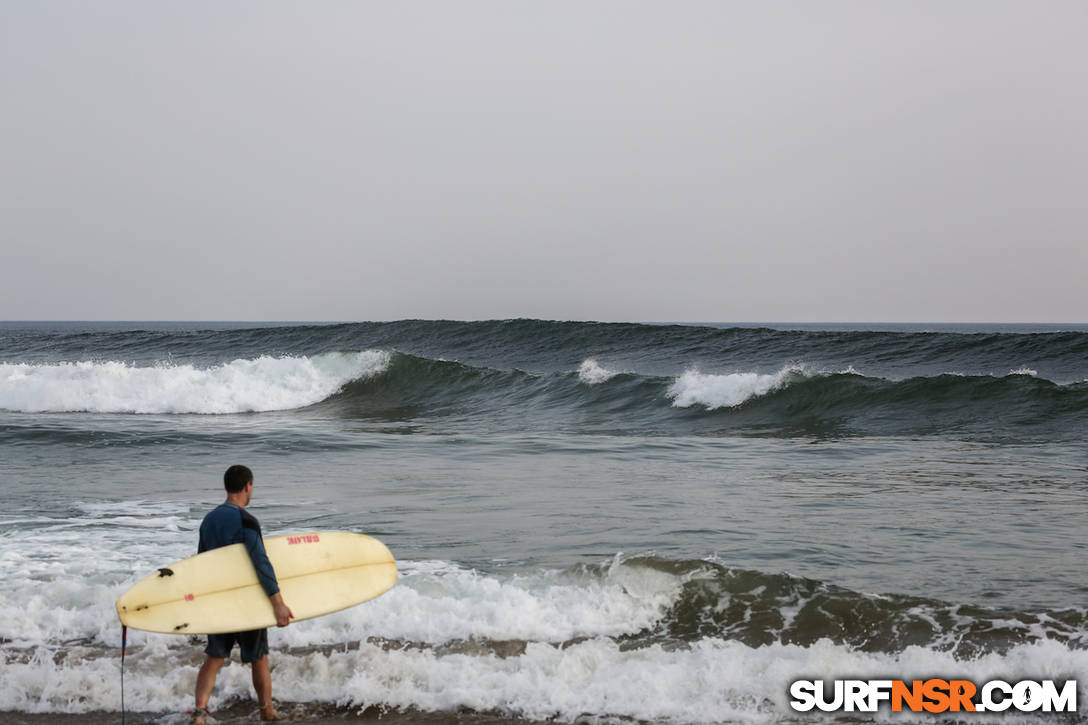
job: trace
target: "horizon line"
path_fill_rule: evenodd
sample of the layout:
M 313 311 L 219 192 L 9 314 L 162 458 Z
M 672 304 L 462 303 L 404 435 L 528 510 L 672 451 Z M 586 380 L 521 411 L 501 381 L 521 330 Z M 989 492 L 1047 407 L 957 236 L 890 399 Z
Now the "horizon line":
M 957 320 L 953 321 L 911 320 L 907 321 L 885 320 L 817 320 L 813 321 L 791 320 L 617 320 L 562 318 L 521 317 L 466 318 L 441 318 L 411 317 L 380 319 L 251 319 L 175 318 L 163 319 L 141 318 L 122 318 L 72 319 L 52 318 L 0 319 L 0 324 L 21 323 L 132 323 L 205 323 L 303 325 L 379 324 L 413 321 L 468 323 L 485 322 L 505 322 L 522 320 L 539 322 L 668 325 L 903 325 L 1067 325 L 1087 326 L 1088 322 L 1063 321 Z

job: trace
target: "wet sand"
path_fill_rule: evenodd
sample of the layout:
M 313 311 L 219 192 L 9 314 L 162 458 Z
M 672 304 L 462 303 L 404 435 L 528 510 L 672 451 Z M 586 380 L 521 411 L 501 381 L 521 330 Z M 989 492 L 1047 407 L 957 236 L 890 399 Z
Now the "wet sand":
M 341 725 L 353 723 L 385 723 L 389 725 L 507 725 L 514 723 L 529 725 L 541 722 L 473 712 L 458 713 L 444 712 L 426 712 L 418 710 L 387 710 L 371 707 L 361 711 L 355 708 L 339 708 L 326 706 L 283 703 L 279 706 L 281 714 L 286 715 L 289 723 L 306 723 L 310 725 Z M 100 711 L 76 714 L 4 712 L 0 710 L 0 725 L 118 725 L 122 717 L 120 711 Z M 218 723 L 225 725 L 260 722 L 256 707 L 251 703 L 236 703 L 212 713 L 211 725 Z M 181 713 L 127 712 L 125 719 L 126 725 L 187 725 L 190 717 Z

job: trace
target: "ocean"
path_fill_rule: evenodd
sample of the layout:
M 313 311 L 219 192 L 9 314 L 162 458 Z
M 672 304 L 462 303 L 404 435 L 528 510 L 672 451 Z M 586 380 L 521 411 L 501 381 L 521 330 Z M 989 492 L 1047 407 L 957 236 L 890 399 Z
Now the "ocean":
M 383 718 L 392 722 L 799 723 L 814 720 L 789 708 L 789 684 L 796 679 L 957 677 L 971 680 L 1078 679 L 1081 714 L 958 715 L 963 722 L 1088 723 L 1088 325 L 831 325 L 631 324 L 521 320 L 474 322 L 406 320 L 386 323 L 0 323 L 0 722 L 119 722 L 121 707 L 120 627 L 112 604 L 122 591 L 160 566 L 195 553 L 200 518 L 223 499 L 222 472 L 233 463 L 247 464 L 256 473 L 252 510 L 268 534 L 342 529 L 380 537 L 396 555 L 402 577 L 393 591 L 360 607 L 270 631 L 274 694 L 284 710 L 315 721 Z M 202 638 L 130 632 L 123 687 L 128 722 L 169 721 L 160 714 L 190 708 Z M 247 669 L 235 663 L 222 671 L 211 705 L 220 722 L 249 722 L 255 709 Z M 939 716 L 884 712 L 820 717 L 833 722 L 945 722 Z

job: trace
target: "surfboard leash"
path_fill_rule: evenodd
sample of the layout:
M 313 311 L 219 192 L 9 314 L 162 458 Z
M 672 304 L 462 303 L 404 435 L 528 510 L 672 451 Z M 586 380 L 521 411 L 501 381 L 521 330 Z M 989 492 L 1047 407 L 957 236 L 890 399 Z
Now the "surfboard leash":
M 127 646 L 127 625 L 122 625 L 122 640 L 121 663 L 121 713 L 122 717 L 121 721 L 122 725 L 125 725 L 125 712 L 124 689 L 124 665 Z

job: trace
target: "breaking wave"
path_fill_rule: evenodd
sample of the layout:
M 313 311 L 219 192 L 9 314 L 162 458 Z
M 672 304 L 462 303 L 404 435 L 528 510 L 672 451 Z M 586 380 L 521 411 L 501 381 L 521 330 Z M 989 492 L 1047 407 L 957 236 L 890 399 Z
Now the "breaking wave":
M 620 555 L 598 564 L 493 574 L 438 560 L 402 562 L 399 586 L 371 603 L 271 633 L 279 698 L 288 702 L 417 709 L 427 711 L 496 713 L 506 717 L 575 721 L 585 715 L 679 722 L 777 722 L 791 712 L 785 699 L 789 682 L 819 672 L 824 677 L 926 677 L 949 672 L 975 680 L 1073 676 L 1088 667 L 1088 610 L 992 609 L 912 596 L 866 594 L 812 579 L 730 567 L 719 561 Z M 6 574 L 0 597 L 5 626 L 0 632 L 0 663 L 5 679 L 0 711 L 81 713 L 118 707 L 119 664 L 112 598 L 144 572 L 125 559 L 118 553 L 91 552 L 75 563 L 94 586 L 67 583 L 48 558 L 21 558 L 10 548 L 0 559 Z M 187 707 L 200 657 L 200 638 L 130 632 L 126 692 L 130 709 L 148 711 Z M 138 519 L 103 507 L 75 520 L 30 522 L 46 543 L 51 527 L 93 523 L 112 536 L 147 537 Z M 214 707 L 250 697 L 246 668 L 229 667 L 219 679 Z M 191 552 L 171 544 L 143 552 L 141 566 Z M 17 597 L 33 584 L 36 607 L 24 608 Z M 171 519 L 184 528 L 195 525 L 179 509 Z
M 775 374 L 743 373 L 722 374 L 718 375 L 701 373 L 695 370 L 686 371 L 669 387 L 668 396 L 674 400 L 674 405 L 678 407 L 688 407 L 699 404 L 710 410 L 726 407 L 735 407 L 751 399 L 781 388 L 793 382 L 803 380 L 805 376 L 802 367 L 789 367 Z
M 268 355 L 204 365 L 166 360 L 148 364 L 113 361 L 0 363 L 0 410 L 28 413 L 53 412 L 136 414 L 227 414 L 295 410 L 340 418 L 408 422 L 438 429 L 542 431 L 567 430 L 614 435 L 705 435 L 826 436 L 961 434 L 968 437 L 1057 440 L 1075 436 L 1088 421 L 1088 381 L 1058 383 L 1023 365 L 994 374 L 938 373 L 897 378 L 862 374 L 849 364 L 829 371 L 799 361 L 769 369 L 759 366 L 715 373 L 721 366 L 675 366 L 675 372 L 633 371 L 631 363 L 590 356 L 561 370 L 534 371 L 416 355 L 390 348 L 326 352 L 308 356 Z M 0 428 L 0 435 L 22 435 L 18 430 Z
M 23 412 L 166 413 L 224 414 L 295 409 L 321 401 L 342 388 L 347 382 L 379 373 L 389 364 L 390 355 L 380 350 L 346 353 L 327 353 L 311 357 L 259 357 L 255 359 L 237 359 L 227 363 L 202 368 L 189 364 L 176 365 L 167 363 L 145 366 L 114 361 L 98 362 L 88 361 L 47 364 L 0 364 L 0 409 Z

